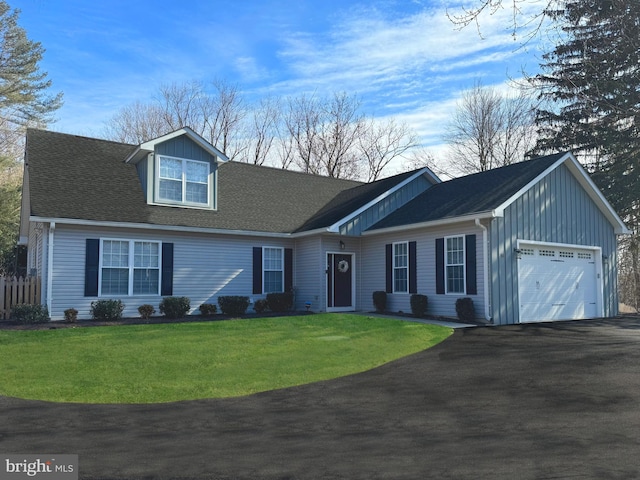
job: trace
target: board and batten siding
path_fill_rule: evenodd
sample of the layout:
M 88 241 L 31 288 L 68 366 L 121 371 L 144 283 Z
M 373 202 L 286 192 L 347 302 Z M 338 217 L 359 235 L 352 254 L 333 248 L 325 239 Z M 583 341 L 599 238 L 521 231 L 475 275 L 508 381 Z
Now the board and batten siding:
M 603 266 L 604 316 L 613 316 L 617 314 L 616 272 L 617 256 L 617 242 L 613 227 L 568 169 L 564 165 L 560 165 L 528 190 L 505 209 L 503 217 L 494 218 L 489 226 L 491 251 L 490 276 L 493 319 L 495 324 L 510 324 L 518 322 L 519 314 L 518 289 L 517 240 L 523 240 L 589 246 L 598 246 L 602 248 Z
M 427 189 L 432 185 L 424 176 L 420 176 L 397 190 L 370 207 L 352 219 L 340 226 L 339 230 L 341 235 L 359 235 L 368 228 L 405 204 Z
M 483 273 L 484 255 L 482 231 L 472 221 L 439 227 L 412 230 L 390 234 L 364 236 L 362 244 L 362 256 L 366 259 L 362 264 L 360 292 L 362 309 L 370 311 L 374 309 L 372 296 L 374 291 L 385 291 L 385 245 L 391 243 L 416 241 L 416 267 L 417 293 L 428 296 L 427 314 L 456 318 L 455 302 L 458 298 L 467 297 L 472 299 L 477 317 L 482 317 L 484 310 L 484 294 Z M 476 235 L 476 275 L 477 295 L 460 294 L 436 294 L 436 269 L 435 260 L 436 238 L 459 235 Z M 387 294 L 387 308 L 389 312 L 411 312 L 410 300 L 411 294 L 406 293 Z
M 54 320 L 62 319 L 67 308 L 78 309 L 80 319 L 89 319 L 91 302 L 99 298 L 115 298 L 111 297 L 84 297 L 84 276 L 86 239 L 95 238 L 171 242 L 174 246 L 173 296 L 187 296 L 191 302 L 191 313 L 198 314 L 198 306 L 203 303 L 217 303 L 217 298 L 222 295 L 248 295 L 253 302 L 264 295 L 252 295 L 252 247 L 268 246 L 292 248 L 293 241 L 279 239 L 236 236 L 177 233 L 135 229 L 88 228 L 58 224 L 55 233 L 53 288 L 51 316 Z M 157 310 L 162 297 L 158 295 L 119 296 L 125 305 L 124 317 L 139 317 L 137 309 L 141 304 L 152 304 Z

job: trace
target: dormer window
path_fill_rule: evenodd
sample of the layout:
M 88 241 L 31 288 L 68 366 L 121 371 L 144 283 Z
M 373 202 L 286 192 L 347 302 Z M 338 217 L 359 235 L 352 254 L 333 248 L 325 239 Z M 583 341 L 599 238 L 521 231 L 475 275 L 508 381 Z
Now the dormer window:
M 165 203 L 207 207 L 210 203 L 209 199 L 210 185 L 210 163 L 161 155 L 158 155 L 157 197 L 158 202 Z

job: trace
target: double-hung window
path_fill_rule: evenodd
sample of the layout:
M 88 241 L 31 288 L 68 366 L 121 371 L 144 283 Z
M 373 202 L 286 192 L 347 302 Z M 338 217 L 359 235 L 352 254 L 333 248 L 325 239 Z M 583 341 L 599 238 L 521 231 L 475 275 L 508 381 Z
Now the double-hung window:
M 409 263 L 408 242 L 393 243 L 393 289 L 394 293 L 408 293 L 409 273 Z
M 264 293 L 276 293 L 284 291 L 284 252 L 283 248 L 275 247 L 263 247 L 263 289 Z
M 158 170 L 158 201 L 163 202 L 191 205 L 200 205 L 205 206 L 209 204 L 209 175 L 210 165 L 206 162 L 197 161 L 165 156 L 158 156 L 159 161 Z
M 445 237 L 445 277 L 446 293 L 465 293 L 465 236 Z
M 151 241 L 116 240 L 102 239 L 101 244 L 99 290 L 100 296 L 160 295 L 160 243 Z

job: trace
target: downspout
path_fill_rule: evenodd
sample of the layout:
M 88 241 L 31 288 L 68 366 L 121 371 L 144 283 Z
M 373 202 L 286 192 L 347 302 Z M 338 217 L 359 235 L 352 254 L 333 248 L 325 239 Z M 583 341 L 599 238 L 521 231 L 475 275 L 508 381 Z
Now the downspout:
M 46 305 L 50 315 L 51 315 L 52 303 L 52 294 L 53 272 L 53 250 L 54 242 L 55 222 L 51 222 L 49 226 L 48 233 L 47 268 L 47 284 L 46 301 Z
M 483 258 L 483 262 L 484 306 L 484 317 L 487 322 L 492 323 L 493 319 L 491 314 L 490 301 L 489 267 L 488 234 L 488 229 L 481 223 L 479 218 L 475 218 L 475 225 L 482 229 Z

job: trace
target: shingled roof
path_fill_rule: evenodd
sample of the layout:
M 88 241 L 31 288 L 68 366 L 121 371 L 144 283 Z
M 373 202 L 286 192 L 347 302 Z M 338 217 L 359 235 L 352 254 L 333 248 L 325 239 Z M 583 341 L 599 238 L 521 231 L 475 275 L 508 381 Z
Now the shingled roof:
M 404 180 L 411 172 L 368 184 L 231 161 L 219 165 L 217 211 L 166 206 L 148 205 L 135 166 L 123 162 L 139 146 L 29 128 L 27 133 L 26 160 L 29 171 L 31 216 L 43 218 L 176 226 L 273 233 L 287 233 L 329 226 L 379 195 L 380 189 L 388 189 Z
M 370 231 L 404 225 L 417 224 L 488 212 L 499 207 L 516 193 L 566 154 L 560 153 L 538 158 L 479 173 L 452 179 L 433 186 L 403 206 L 368 229 Z

